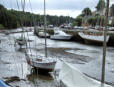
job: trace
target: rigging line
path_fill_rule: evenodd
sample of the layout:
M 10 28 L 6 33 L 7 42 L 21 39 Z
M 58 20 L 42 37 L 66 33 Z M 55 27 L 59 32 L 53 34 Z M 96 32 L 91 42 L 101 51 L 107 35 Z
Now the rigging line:
M 22 11 L 23 13 L 22 18 L 23 16 L 24 20 L 21 20 L 22 26 L 22 32 L 21 37 L 24 38 L 25 41 L 25 35 L 24 30 L 25 20 L 24 16 L 25 10 L 25 0 L 21 0 Z
M 19 76 L 18 65 L 16 63 L 15 57 L 14 53 L 12 56 L 14 59 L 14 63 L 17 68 L 16 67 L 17 73 Z M 12 48 L 15 53 L 14 45 L 12 45 L 11 38 L 13 40 L 10 36 L 9 38 L 9 42 L 11 45 L 11 50 Z M 11 8 L 12 10 L 12 7 Z M 14 40 L 15 40 L 15 39 L 14 38 Z M 10 66 L 9 65 L 9 67 L 10 67 Z
M 25 0 L 21 0 L 21 4 L 23 15 L 22 15 L 24 18 L 25 8 Z M 23 22 L 21 17 L 21 21 L 22 33 L 24 33 L 24 27 L 23 29 L 24 25 L 24 21 L 26 20 L 23 20 Z M 26 49 L 28 47 L 27 44 L 27 40 L 26 43 Z M 25 34 L 21 36 L 24 36 L 25 39 Z
M 22 28 L 22 19 L 20 15 L 19 16 L 19 24 Z M 19 5 L 18 0 L 16 0 L 17 7 L 20 12 L 20 8 Z
M 17 68 L 17 72 L 19 76 L 18 65 L 16 64 L 15 56 L 13 55 L 14 56 L 14 61 Z M 15 51 L 14 45 L 12 45 L 12 47 L 14 50 Z M 12 6 L 11 6 L 11 9 L 13 9 Z M 16 39 L 14 38 L 14 40 Z M 11 4 L 10 4 L 11 5 Z
M 10 40 L 11 38 L 9 36 L 9 43 L 11 44 L 11 48 L 13 48 Z M 7 19 L 6 13 L 3 14 L 5 15 L 4 18 L 6 15 L 7 24 L 8 22 L 8 17 Z M 9 67 L 11 70 L 10 64 Z M 15 61 L 15 60 L 14 59 L 14 61 Z
M 12 5 L 12 0 L 10 0 L 10 2 L 11 10 L 13 8 Z
M 16 0 L 16 3 L 17 5 L 19 11 L 20 9 L 19 5 L 18 0 Z
M 31 1 L 29 0 L 30 6 L 30 8 L 33 14 L 32 4 L 31 6 Z
M 31 20 L 32 18 L 34 25 L 34 29 L 35 27 L 35 21 L 32 8 L 31 1 L 29 0 L 31 12 L 32 12 L 32 15 Z M 35 37 L 35 49 L 36 47 L 36 35 Z M 37 50 L 36 52 L 36 59 L 37 57 Z M 31 25 L 32 27 L 32 24 Z
M 29 57 L 27 53 L 29 49 L 30 45 L 30 41 L 27 45 L 27 39 L 26 41 L 26 49 L 25 54 L 26 56 L 24 57 Z M 22 5 L 25 5 L 25 0 L 24 0 L 24 4 L 22 4 L 22 0 L 21 1 L 22 8 L 23 10 L 23 14 L 24 12 L 25 6 Z M 29 41 L 29 36 L 27 31 L 27 36 Z M 30 53 L 32 54 L 31 50 L 30 48 Z M 23 27 L 22 26 L 22 28 L 23 28 Z M 27 61 L 27 58 L 26 59 Z M 30 55 L 30 56 L 31 56 L 31 55 Z
M 23 2 L 22 7 L 24 13 L 25 11 L 25 0 L 23 0 Z
M 21 4 L 23 15 L 24 18 L 25 8 L 25 0 L 21 0 Z M 23 29 L 24 22 L 23 20 L 22 23 L 22 27 Z
M 33 13 L 32 4 L 31 6 L 31 1 L 29 0 L 31 12 L 32 12 L 33 20 L 34 26 L 35 24 L 35 19 Z
M 30 48 L 30 42 L 28 42 L 28 46 L 26 43 L 26 48 L 29 48 L 31 56 L 32 54 L 32 52 Z M 29 41 L 30 39 L 27 31 L 27 36 Z
M 21 27 L 23 28 L 23 25 L 22 25 L 22 19 L 21 16 L 19 15 L 19 22 L 20 22 Z M 17 2 L 17 6 L 19 11 L 20 10 L 19 3 L 18 3 L 18 0 L 15 1 Z M 21 69 L 22 69 L 22 78 L 23 78 L 23 66 L 21 66 Z M 22 57 L 20 57 L 22 59 L 23 56 Z M 23 63 L 20 64 L 23 65 Z M 20 87 L 22 84 L 20 84 Z M 23 31 L 23 30 L 22 31 Z M 22 32 L 23 33 L 23 32 Z M 21 75 L 20 76 L 21 76 Z
M 0 4 L 4 5 L 4 1 L 2 0 L 0 0 Z
M 0 0 L 1 1 L 2 1 L 2 4 L 7 7 L 8 6 L 4 1 L 4 0 Z M 6 2 L 7 2 L 7 1 L 6 0 Z

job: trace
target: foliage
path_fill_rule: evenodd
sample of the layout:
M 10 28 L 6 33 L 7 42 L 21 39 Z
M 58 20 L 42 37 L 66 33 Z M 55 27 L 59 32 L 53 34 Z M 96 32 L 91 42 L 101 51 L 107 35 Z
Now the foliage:
M 114 26 L 114 20 L 111 25 L 112 26 Z
M 95 26 L 96 25 L 104 26 L 105 18 L 104 16 L 92 16 L 90 17 L 85 21 L 87 25 Z M 78 16 L 73 23 L 73 26 L 81 26 L 82 25 L 82 21 L 84 18 L 85 17 Z
M 105 1 L 103 0 L 99 0 L 99 1 L 96 7 L 97 11 L 102 11 L 105 7 Z
M 0 25 L 0 29 L 4 29 L 4 27 L 1 23 Z
M 114 16 L 114 4 L 112 4 L 111 9 L 111 16 Z
M 114 26 L 114 19 L 113 19 L 111 24 L 110 25 L 110 26 Z
M 81 26 L 82 24 L 82 17 L 80 16 L 78 16 L 73 23 L 73 26 Z
M 105 18 L 104 16 L 94 16 L 89 18 L 88 17 L 87 23 L 88 21 L 88 24 L 93 26 L 97 25 L 104 26 L 104 22 Z
M 88 8 L 85 8 L 82 12 L 83 15 L 86 16 L 92 15 L 92 13 L 90 9 L 91 8 L 86 7 Z
M 18 11 L 11 9 L 12 10 L 8 10 L 2 5 L 0 5 L 0 24 L 1 24 L 6 28 L 14 28 L 22 26 L 32 26 L 36 25 L 35 26 L 39 25 L 39 26 L 43 24 L 44 22 L 44 15 L 34 14 L 29 12 L 25 12 L 23 13 L 22 11 Z M 46 16 L 47 20 L 47 25 L 50 24 L 57 26 L 59 26 L 64 23 L 72 22 L 74 19 L 72 17 L 64 16 L 52 16 L 48 15 Z

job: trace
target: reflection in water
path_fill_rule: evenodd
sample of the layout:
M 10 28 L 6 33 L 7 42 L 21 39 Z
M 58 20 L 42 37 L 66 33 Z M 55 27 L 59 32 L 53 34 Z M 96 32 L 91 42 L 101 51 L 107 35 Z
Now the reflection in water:
M 20 48 L 16 50 L 23 53 L 25 53 L 26 49 L 24 48 Z
M 38 72 L 33 69 L 35 68 L 32 68 L 31 72 L 28 76 L 27 74 L 27 80 L 31 82 L 35 87 L 55 87 L 54 84 L 53 78 L 52 77 L 49 73 L 44 75 L 45 74 L 38 74 Z

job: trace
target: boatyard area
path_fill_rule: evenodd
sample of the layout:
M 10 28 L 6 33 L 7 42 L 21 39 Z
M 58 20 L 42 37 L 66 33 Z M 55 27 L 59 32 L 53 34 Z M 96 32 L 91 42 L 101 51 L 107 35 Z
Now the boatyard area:
M 36 87 L 36 85 L 40 87 L 46 87 L 47 83 L 49 87 L 54 87 L 56 86 L 56 82 L 53 79 L 51 75 L 38 75 L 32 72 L 31 71 L 31 67 L 27 63 L 26 57 L 25 55 L 25 51 L 26 49 L 24 45 L 23 48 L 20 48 L 17 44 L 15 48 L 15 44 L 14 40 L 19 37 L 21 33 L 18 32 L 18 30 L 17 28 L 17 32 L 12 34 L 7 35 L 3 33 L 0 33 L 1 42 L 0 49 L 0 72 L 0 76 L 5 82 L 14 87 L 18 86 L 21 87 Z M 100 72 L 102 51 L 102 46 L 97 46 L 93 45 L 93 46 L 77 42 L 71 41 L 59 41 L 47 39 L 48 45 L 47 43 L 48 49 L 48 56 L 50 56 L 59 60 L 56 67 L 57 72 L 60 70 L 61 66 L 61 59 L 67 62 L 74 64 L 74 66 L 78 68 L 84 73 L 90 77 L 100 80 Z M 37 54 L 44 55 L 44 38 L 40 38 L 36 36 L 35 36 L 33 31 L 29 32 L 28 32 L 31 46 L 32 50 L 32 53 L 36 53 L 37 51 Z M 106 71 L 107 69 L 106 76 L 106 82 L 109 84 L 113 85 L 114 80 L 112 77 L 114 73 L 113 68 L 113 51 L 114 51 L 113 47 L 110 47 L 110 45 L 107 49 L 107 58 L 108 56 L 107 62 L 107 66 Z M 37 47 L 33 44 L 36 43 L 37 43 Z M 35 43 L 35 39 L 36 37 L 36 41 Z M 94 55 L 98 55 L 97 57 Z M 92 70 L 95 69 L 96 71 Z M 24 33 L 27 34 L 27 32 Z M 92 66 L 94 67 L 89 67 Z
M 0 87 L 114 87 L 114 0 L 93 0 L 95 1 L 87 0 L 39 0 L 0 0 Z
M 61 28 L 62 31 L 66 32 L 68 34 L 72 35 L 73 37 L 71 38 L 71 40 L 68 41 L 77 41 L 78 42 L 86 43 L 84 42 L 84 39 L 82 38 L 78 35 L 78 32 L 83 32 L 83 29 L 80 30 L 80 29 L 64 29 L 64 28 Z M 108 35 L 109 35 L 109 41 L 108 41 L 107 45 L 109 45 L 109 46 L 114 46 L 114 31 L 108 31 Z M 103 31 L 99 31 L 94 29 L 88 29 L 88 30 L 85 30 L 87 33 L 96 33 L 96 34 L 102 34 L 103 33 Z M 47 28 L 46 32 L 47 31 L 47 33 L 49 33 L 50 35 L 53 35 L 54 34 L 54 28 Z M 38 35 L 38 32 L 44 29 L 40 27 L 37 28 L 36 27 L 34 32 L 36 35 Z M 91 44 L 95 45 L 94 43 Z M 97 45 L 97 44 L 96 45 Z

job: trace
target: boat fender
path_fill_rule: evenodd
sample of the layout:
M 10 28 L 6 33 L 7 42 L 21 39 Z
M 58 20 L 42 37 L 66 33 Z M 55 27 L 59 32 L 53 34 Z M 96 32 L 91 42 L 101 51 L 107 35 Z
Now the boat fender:
M 30 64 L 30 59 L 27 59 L 27 63 Z

